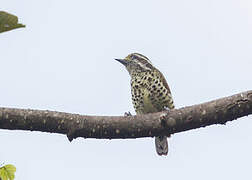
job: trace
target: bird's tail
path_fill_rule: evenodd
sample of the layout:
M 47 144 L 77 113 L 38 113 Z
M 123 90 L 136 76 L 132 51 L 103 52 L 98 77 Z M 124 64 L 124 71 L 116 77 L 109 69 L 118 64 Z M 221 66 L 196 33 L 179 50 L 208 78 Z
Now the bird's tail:
M 168 147 L 167 136 L 158 136 L 156 137 L 155 138 L 155 142 L 156 150 L 157 154 L 161 156 L 162 155 L 167 155 L 168 153 Z

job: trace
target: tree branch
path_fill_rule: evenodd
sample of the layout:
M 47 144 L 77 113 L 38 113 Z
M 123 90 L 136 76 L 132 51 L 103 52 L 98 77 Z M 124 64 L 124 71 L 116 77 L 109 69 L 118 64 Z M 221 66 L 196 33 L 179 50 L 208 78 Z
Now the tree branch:
M 75 137 L 112 139 L 121 138 L 130 138 L 151 137 L 159 135 L 167 135 L 214 124 L 224 124 L 228 121 L 234 120 L 240 117 L 252 114 L 252 91 L 248 91 L 242 93 L 208 102 L 205 103 L 167 111 L 142 115 L 132 116 L 91 116 L 51 111 L 24 109 L 4 108 L 0 108 L 0 128 L 13 130 L 15 129 L 48 132 L 66 134 L 70 141 Z

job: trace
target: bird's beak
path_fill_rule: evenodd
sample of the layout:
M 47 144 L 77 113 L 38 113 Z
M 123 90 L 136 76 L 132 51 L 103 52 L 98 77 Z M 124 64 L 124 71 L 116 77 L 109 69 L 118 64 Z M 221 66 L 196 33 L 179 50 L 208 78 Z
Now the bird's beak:
M 128 64 L 127 60 L 123 59 L 114 59 L 117 61 L 123 64 L 123 65 L 127 65 Z

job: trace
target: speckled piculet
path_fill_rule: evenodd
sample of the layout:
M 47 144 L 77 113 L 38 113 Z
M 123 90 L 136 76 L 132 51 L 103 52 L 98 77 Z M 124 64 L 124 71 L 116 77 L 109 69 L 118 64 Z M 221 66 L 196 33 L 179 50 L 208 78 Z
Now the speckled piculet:
M 173 109 L 174 107 L 173 101 L 169 87 L 162 73 L 158 69 L 154 67 L 149 59 L 145 56 L 141 54 L 137 53 L 131 53 L 126 58 L 122 59 L 115 59 L 124 65 L 128 71 L 131 77 L 131 89 L 132 99 L 136 113 L 139 114 L 143 114 L 157 112 L 169 109 Z M 166 136 L 158 136 L 160 137 L 155 137 L 155 141 L 156 151 L 158 155 L 167 155 L 168 151 L 168 144 Z

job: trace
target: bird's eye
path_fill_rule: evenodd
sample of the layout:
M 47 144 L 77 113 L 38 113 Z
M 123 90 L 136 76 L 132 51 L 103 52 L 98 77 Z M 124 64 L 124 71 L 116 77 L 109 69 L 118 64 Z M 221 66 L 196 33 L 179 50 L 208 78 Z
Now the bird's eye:
M 136 57 L 137 56 L 133 55 L 131 57 L 132 61 L 134 59 L 136 59 Z

